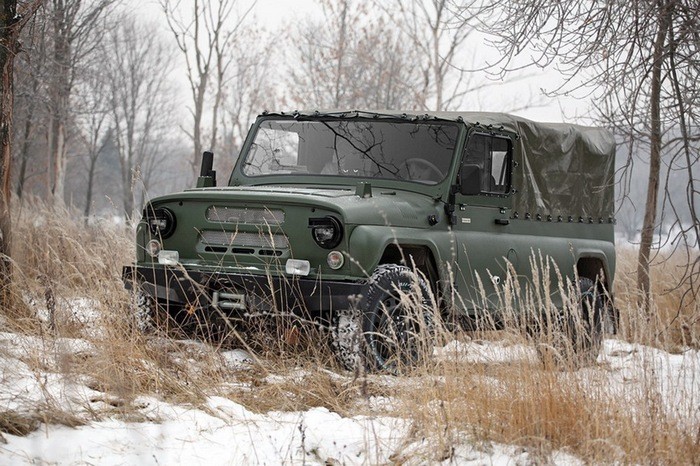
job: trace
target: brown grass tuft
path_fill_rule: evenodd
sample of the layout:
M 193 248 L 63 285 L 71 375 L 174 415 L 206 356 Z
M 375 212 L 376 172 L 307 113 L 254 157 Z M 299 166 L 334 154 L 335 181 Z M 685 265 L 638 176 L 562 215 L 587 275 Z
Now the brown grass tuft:
M 457 363 L 441 365 L 439 378 L 433 382 L 402 388 L 397 397 L 401 402 L 401 412 L 410 417 L 418 428 L 414 436 L 433 438 L 436 452 L 449 450 L 452 445 L 460 443 L 457 432 L 471 433 L 471 442 L 492 441 L 523 446 L 545 457 L 555 450 L 568 451 L 591 463 L 612 462 L 632 463 L 689 464 L 700 456 L 699 432 L 679 424 L 662 410 L 660 401 L 652 389 L 631 400 L 623 401 L 609 392 L 603 380 L 591 380 L 591 374 L 548 371 L 526 360 L 492 365 Z
M 700 303 L 693 295 L 687 282 L 679 286 L 679 279 L 683 274 L 687 259 L 681 254 L 670 256 L 659 253 L 652 267 L 652 315 L 646 315 L 638 306 L 638 293 L 636 289 L 636 250 L 628 246 L 617 247 L 618 265 L 616 277 L 616 305 L 621 311 L 622 337 L 628 340 L 662 348 L 668 351 L 675 352 L 688 347 L 700 349 Z
M 22 436 L 28 435 L 39 428 L 39 421 L 35 416 L 31 415 L 22 414 L 15 411 L 5 411 L 0 413 L 0 431 L 11 435 Z

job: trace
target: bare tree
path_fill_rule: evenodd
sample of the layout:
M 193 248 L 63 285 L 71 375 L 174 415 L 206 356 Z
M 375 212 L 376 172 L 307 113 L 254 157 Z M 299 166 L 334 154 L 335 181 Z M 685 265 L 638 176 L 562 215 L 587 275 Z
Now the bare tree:
M 440 111 L 453 109 L 459 106 L 463 97 L 469 92 L 477 90 L 467 82 L 474 74 L 466 71 L 458 59 L 468 38 L 477 30 L 467 20 L 454 21 L 449 8 L 449 0 L 394 0 L 390 2 L 376 0 L 376 5 L 384 11 L 400 29 L 420 55 L 422 84 L 416 91 L 416 100 L 420 102 L 423 108 Z
M 184 4 L 179 0 L 159 0 L 166 16 L 169 27 L 185 60 L 187 76 L 189 83 L 192 106 L 190 110 L 192 117 L 192 129 L 185 131 L 194 144 L 194 156 L 192 160 L 192 174 L 196 173 L 200 164 L 204 142 L 206 105 L 211 97 L 212 132 L 209 149 L 214 151 L 217 137 L 216 132 L 219 108 L 222 100 L 222 87 L 226 77 L 228 49 L 234 41 L 237 31 L 252 8 L 254 3 L 241 15 L 236 17 L 237 0 L 216 0 L 212 1 L 196 0 Z
M 224 173 L 231 170 L 235 161 L 235 156 L 239 152 L 250 125 L 254 119 L 262 110 L 275 108 L 278 100 L 276 86 L 278 82 L 271 66 L 279 60 L 278 42 L 274 39 L 266 38 L 267 34 L 258 27 L 250 26 L 242 27 L 241 36 L 247 39 L 234 42 L 228 51 L 228 60 L 230 66 L 222 87 L 222 113 L 217 124 L 221 126 L 222 140 L 219 144 L 221 153 L 228 154 L 227 158 L 217 158 L 217 171 Z
M 11 186 L 12 136 L 12 120 L 14 96 L 13 82 L 14 76 L 14 58 L 21 48 L 18 39 L 22 29 L 41 4 L 40 0 L 33 1 L 22 4 L 18 12 L 18 0 L 3 0 L 0 9 L 0 145 L 1 152 L 0 169 L 0 181 L 2 185 L 0 191 L 0 305 L 6 309 L 10 305 L 11 262 L 9 258 L 11 242 L 11 219 L 10 208 Z
M 51 34 L 52 47 L 50 52 L 53 70 L 48 84 L 50 116 L 48 142 L 48 154 L 49 166 L 47 187 L 50 195 L 59 201 L 63 201 L 66 161 L 66 126 L 68 119 L 71 95 L 81 60 L 97 46 L 99 34 L 93 34 L 93 29 L 109 8 L 117 0 L 97 0 L 90 2 L 79 0 L 50 0 L 48 12 L 52 29 Z
M 486 63 L 480 63 L 477 54 L 478 48 L 472 45 L 480 43 L 483 39 L 475 26 L 478 22 L 478 17 L 456 17 L 451 10 L 451 0 L 374 0 L 375 4 L 401 33 L 400 39 L 415 50 L 421 79 L 413 89 L 414 99 L 422 109 L 437 111 L 459 110 L 468 96 L 472 107 L 483 91 L 514 83 L 532 77 L 524 74 L 511 75 L 506 79 L 495 79 L 488 71 Z M 520 92 L 507 107 L 497 110 L 514 112 L 537 106 L 538 102 L 532 96 L 530 92 Z
M 699 193 L 696 166 L 700 125 L 697 78 L 700 73 L 700 4 L 695 0 L 634 0 L 623 5 L 610 0 L 595 2 L 528 1 L 515 3 L 505 0 L 486 0 L 478 12 L 486 25 L 484 32 L 493 35 L 502 59 L 498 64 L 503 72 L 531 64 L 540 67 L 557 66 L 565 78 L 560 91 L 569 92 L 579 89 L 587 89 L 596 95 L 598 119 L 611 126 L 628 144 L 631 155 L 639 144 L 646 145 L 650 170 L 648 175 L 644 216 L 638 259 L 637 282 L 642 304 L 648 309 L 650 286 L 649 268 L 654 237 L 658 227 L 659 196 L 662 177 L 662 151 L 669 150 L 673 161 L 665 171 L 683 169 L 687 174 L 686 201 L 692 222 L 680 224 L 675 239 L 691 247 L 697 247 L 700 234 L 697 205 Z M 688 268 L 682 280 L 694 280 L 700 272 L 697 255 L 691 254 L 694 266 Z M 466 17 L 473 17 L 475 13 L 471 6 L 455 1 L 455 7 Z M 666 215 L 677 215 L 674 206 L 663 202 L 661 211 Z
M 315 106 L 321 108 L 365 107 L 376 108 L 403 108 L 416 106 L 414 91 L 416 74 L 414 70 L 417 59 L 413 47 L 401 40 L 388 24 L 386 18 L 371 15 L 366 4 L 351 0 L 332 1 L 326 0 L 321 2 L 323 10 L 323 19 L 302 24 L 295 34 L 296 60 L 290 64 L 291 94 L 294 101 L 304 107 Z
M 86 219 L 90 216 L 93 200 L 95 180 L 99 158 L 105 147 L 114 136 L 110 118 L 113 114 L 110 110 L 111 94 L 110 81 L 112 77 L 105 74 L 103 70 L 102 60 L 97 60 L 90 69 L 85 72 L 78 83 L 75 94 L 76 132 L 78 141 L 86 162 L 87 177 L 86 181 L 84 215 Z
M 46 52 L 47 22 L 41 11 L 34 15 L 22 32 L 23 52 L 19 56 L 15 68 L 16 75 L 14 116 L 15 126 L 15 140 L 14 159 L 20 165 L 16 178 L 15 193 L 19 198 L 23 196 L 28 179 L 32 176 L 40 175 L 45 168 L 38 160 L 37 153 L 43 153 L 42 148 L 38 147 L 44 132 L 46 121 L 46 107 L 47 97 L 44 87 L 47 71 L 47 56 Z M 42 155 L 41 162 L 45 160 Z
M 376 17 L 368 27 L 362 28 L 352 47 L 350 69 L 346 76 L 353 84 L 353 98 L 367 108 L 384 109 L 415 108 L 421 104 L 413 90 L 416 86 L 419 58 L 418 51 L 403 39 L 398 31 L 393 30 L 387 19 L 382 17 Z
M 163 41 L 153 31 L 155 27 L 137 23 L 133 17 L 125 16 L 117 20 L 118 27 L 112 30 L 104 45 L 105 65 L 110 81 L 110 95 L 109 104 L 115 141 L 120 158 L 123 205 L 126 215 L 133 215 L 134 209 L 142 202 L 159 162 L 164 156 L 163 138 L 175 126 L 171 118 L 174 113 L 171 89 L 168 84 L 172 70 L 173 56 Z

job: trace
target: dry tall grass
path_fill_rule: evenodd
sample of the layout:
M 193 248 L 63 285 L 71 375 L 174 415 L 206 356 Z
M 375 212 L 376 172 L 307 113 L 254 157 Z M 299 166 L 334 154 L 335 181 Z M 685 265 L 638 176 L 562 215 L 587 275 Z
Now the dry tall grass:
M 515 280 L 506 280 L 499 298 L 507 329 L 496 337 L 516 343 L 510 346 L 518 355 L 490 363 L 470 361 L 469 354 L 473 347 L 448 353 L 436 365 L 424 367 L 415 374 L 422 382 L 404 384 L 395 396 L 401 403 L 400 413 L 414 420 L 415 438 L 430 438 L 422 452 L 410 451 L 410 455 L 422 453 L 426 461 L 435 462 L 450 458 L 466 431 L 473 439 L 523 445 L 537 462 L 547 462 L 553 450 L 568 451 L 593 464 L 616 462 L 626 464 L 697 464 L 700 457 L 700 410 L 695 406 L 673 406 L 668 393 L 663 392 L 670 386 L 683 398 L 700 400 L 700 374 L 688 374 L 685 380 L 674 380 L 658 359 L 645 352 L 636 360 L 636 373 L 621 376 L 622 382 L 613 383 L 616 369 L 606 360 L 577 370 L 552 370 L 544 367 L 524 336 L 520 314 L 523 310 L 509 307 L 515 300 L 536 316 L 545 310 L 545 320 L 552 320 L 548 284 L 539 280 L 550 275 L 549 264 L 540 257 L 532 259 L 536 288 L 521 289 Z M 646 316 L 639 309 L 634 288 L 634 254 L 623 249 L 616 285 L 616 304 L 621 314 L 620 339 L 681 353 L 698 347 L 700 316 L 697 303 L 688 295 L 680 300 L 686 290 L 675 288 L 677 275 L 672 272 L 681 265 L 673 258 L 666 258 L 662 265 L 654 268 L 654 316 Z M 440 335 L 444 341 L 461 340 L 465 343 L 495 338 L 488 320 L 480 329 L 463 334 Z M 567 353 L 557 366 L 571 369 L 580 367 L 580 360 L 572 353 Z M 573 302 L 574 293 L 563 291 Z M 679 381 L 687 385 L 676 386 Z
M 602 377 L 598 380 L 588 372 L 574 373 L 546 371 L 526 359 L 500 364 L 481 364 L 461 362 L 448 362 L 431 371 L 433 382 L 405 386 L 396 397 L 403 402 L 402 413 L 414 420 L 417 438 L 433 438 L 424 454 L 427 461 L 435 461 L 459 443 L 459 436 L 466 432 L 474 438 L 485 442 L 494 441 L 525 446 L 535 457 L 547 458 L 553 450 L 568 451 L 593 464 L 609 463 L 638 464 L 696 464 L 700 455 L 700 440 L 697 425 L 688 426 L 667 413 L 655 385 L 649 384 L 646 390 L 624 398 L 611 391 Z
M 491 441 L 524 446 L 536 463 L 548 461 L 553 450 L 570 452 L 590 463 L 655 464 L 697 464 L 700 457 L 700 411 L 695 404 L 700 397 L 700 374 L 686 372 L 681 376 L 670 374 L 668 354 L 646 347 L 623 346 L 621 350 L 608 351 L 608 357 L 580 368 L 578 361 L 563 361 L 558 370 L 544 365 L 521 330 L 513 326 L 497 333 L 486 330 L 452 333 L 447 339 L 452 340 L 432 366 L 423 367 L 413 375 L 421 381 L 402 385 L 395 397 L 400 403 L 402 415 L 414 419 L 415 437 L 432 439 L 421 453 L 431 462 L 449 458 L 466 434 L 487 445 Z M 620 369 L 613 359 L 636 355 L 634 368 Z M 497 340 L 503 346 L 485 345 L 485 355 L 478 348 L 486 340 Z
M 19 305 L 15 312 L 5 312 L 5 324 L 16 332 L 48 338 L 64 337 L 81 338 L 94 344 L 95 351 L 84 358 L 73 362 L 78 367 L 48 368 L 48 370 L 74 371 L 90 376 L 90 387 L 119 399 L 126 410 L 131 401 L 140 395 L 155 394 L 167 398 L 196 403 L 207 395 L 210 388 L 215 387 L 231 375 L 214 347 L 181 342 L 165 338 L 145 338 L 135 329 L 131 318 L 132 298 L 124 288 L 121 278 L 121 267 L 133 261 L 134 249 L 131 227 L 101 219 L 85 223 L 79 214 L 67 208 L 50 207 L 36 200 L 15 209 L 13 221 L 13 251 L 15 291 Z M 32 303 L 33 310 L 23 303 Z
M 700 453 L 700 426 L 682 424 L 663 409 L 657 384 L 647 383 L 645 389 L 624 397 L 605 386 L 605 367 L 566 372 L 544 370 L 532 355 L 489 364 L 448 358 L 423 366 L 410 376 L 388 385 L 382 377 L 369 376 L 357 378 L 325 369 L 334 367 L 326 347 L 317 343 L 326 336 L 317 334 L 285 335 L 248 370 L 231 365 L 218 347 L 156 335 L 146 338 L 135 330 L 129 317 L 133 301 L 120 280 L 121 267 L 133 259 L 132 231 L 124 225 L 103 221 L 86 222 L 69 209 L 57 209 L 35 201 L 16 208 L 13 213 L 16 308 L 1 311 L 0 320 L 13 332 L 45 338 L 78 337 L 93 343 L 95 350 L 80 357 L 58 359 L 41 370 L 80 375 L 89 380 L 90 387 L 102 393 L 113 411 L 127 418 L 137 412 L 132 406 L 138 396 L 152 394 L 168 400 L 198 405 L 210 394 L 224 395 L 255 411 L 298 410 L 320 405 L 341 413 L 377 412 L 369 401 L 375 397 L 394 400 L 389 404 L 391 412 L 414 421 L 414 438 L 430 438 L 429 450 L 411 452 L 428 462 L 449 458 L 455 446 L 464 441 L 496 441 L 523 445 L 544 458 L 553 449 L 569 450 L 589 462 L 654 463 L 697 463 Z M 656 315 L 648 319 L 639 313 L 634 292 L 634 253 L 623 249 L 619 254 L 616 295 L 622 318 L 621 338 L 676 351 L 688 346 L 700 346 L 700 315 L 697 302 L 686 300 L 679 309 L 681 290 L 664 293 L 676 282 L 672 259 L 653 269 Z M 3 425 L 36 425 L 35 419 L 69 423 L 79 422 L 63 407 L 56 404 L 44 407 L 43 416 L 0 413 L 0 431 L 11 431 Z M 490 333 L 457 334 L 456 339 L 494 338 Z M 527 346 L 527 342 L 516 333 L 497 336 Z M 89 298 L 90 318 L 75 299 Z M 36 365 L 38 358 L 28 353 L 24 361 Z
M 621 311 L 622 335 L 625 339 L 658 347 L 670 351 L 678 351 L 685 347 L 700 348 L 700 301 L 693 296 L 687 283 L 679 287 L 679 281 L 683 274 L 688 259 L 680 253 L 670 257 L 661 252 L 656 256 L 652 270 L 652 315 L 646 315 L 638 304 L 638 293 L 636 289 L 636 250 L 628 246 L 617 247 L 618 265 L 616 276 L 616 304 Z M 697 256 L 700 252 L 696 251 L 693 255 Z

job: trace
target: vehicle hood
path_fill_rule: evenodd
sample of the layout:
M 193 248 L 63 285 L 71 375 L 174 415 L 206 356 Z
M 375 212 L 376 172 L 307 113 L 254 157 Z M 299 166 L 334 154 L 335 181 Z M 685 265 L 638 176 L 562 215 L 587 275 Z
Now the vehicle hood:
M 154 199 L 150 202 L 155 205 L 162 203 L 176 201 L 210 201 L 214 203 L 251 206 L 255 205 L 268 207 L 303 206 L 315 207 L 339 213 L 347 224 L 364 225 L 382 225 L 420 227 L 428 227 L 428 217 L 435 214 L 439 220 L 444 214 L 441 201 L 424 194 L 396 189 L 374 187 L 370 197 L 359 197 L 353 187 L 337 188 L 315 187 L 267 186 L 237 186 L 235 187 L 205 188 L 192 189 Z

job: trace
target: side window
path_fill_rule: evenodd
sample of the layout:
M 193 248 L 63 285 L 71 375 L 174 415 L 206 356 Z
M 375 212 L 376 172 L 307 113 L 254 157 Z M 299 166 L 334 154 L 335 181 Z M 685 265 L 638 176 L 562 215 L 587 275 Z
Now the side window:
M 508 138 L 476 133 L 471 135 L 466 148 L 463 160 L 463 164 L 478 165 L 481 171 L 481 192 L 486 193 L 507 194 L 510 189 L 510 170 L 512 155 L 511 144 Z

